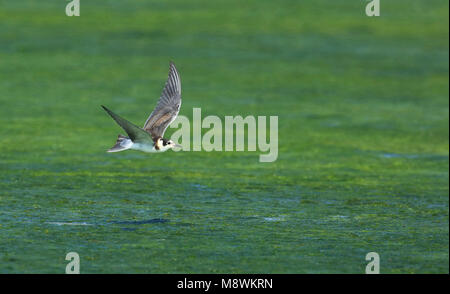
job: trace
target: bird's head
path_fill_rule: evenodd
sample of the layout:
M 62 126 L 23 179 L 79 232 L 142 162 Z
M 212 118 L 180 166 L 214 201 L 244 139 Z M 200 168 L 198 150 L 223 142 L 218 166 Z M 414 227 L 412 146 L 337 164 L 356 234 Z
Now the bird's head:
M 182 148 L 182 146 L 178 144 L 176 144 L 171 140 L 160 139 L 162 138 L 158 139 L 162 141 L 158 142 L 161 144 L 163 150 L 166 150 L 171 149 L 176 147 L 178 148 Z

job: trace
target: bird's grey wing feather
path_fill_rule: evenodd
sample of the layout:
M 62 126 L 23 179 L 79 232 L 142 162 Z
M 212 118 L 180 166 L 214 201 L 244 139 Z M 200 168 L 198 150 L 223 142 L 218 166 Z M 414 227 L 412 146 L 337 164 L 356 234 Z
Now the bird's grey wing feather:
M 123 128 L 133 142 L 141 143 L 145 143 L 152 142 L 152 139 L 148 133 L 139 127 L 130 122 L 116 114 L 104 106 L 102 105 L 103 109 L 117 122 L 117 124 Z
M 173 123 L 179 112 L 181 104 L 181 83 L 179 75 L 174 63 L 171 62 L 169 72 L 168 78 L 157 105 L 145 123 L 143 129 L 149 133 L 155 141 L 158 137 L 162 137 L 165 131 L 172 121 Z

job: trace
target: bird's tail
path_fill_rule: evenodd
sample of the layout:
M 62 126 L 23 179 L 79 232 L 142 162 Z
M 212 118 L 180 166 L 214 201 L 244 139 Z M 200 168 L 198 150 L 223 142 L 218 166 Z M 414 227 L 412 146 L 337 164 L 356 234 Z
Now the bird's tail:
M 132 142 L 129 137 L 124 136 L 119 134 L 115 145 L 106 152 L 117 152 L 126 150 L 131 148 Z

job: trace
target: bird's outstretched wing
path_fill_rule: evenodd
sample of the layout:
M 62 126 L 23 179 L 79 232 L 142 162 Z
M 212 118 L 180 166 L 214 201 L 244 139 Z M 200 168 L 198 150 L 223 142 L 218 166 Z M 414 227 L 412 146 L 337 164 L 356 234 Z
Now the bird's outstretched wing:
M 152 142 L 152 140 L 148 133 L 139 127 L 130 122 L 116 114 L 110 110 L 106 107 L 102 105 L 103 109 L 117 122 L 117 124 L 123 128 L 133 142 L 138 143 Z
M 143 129 L 149 133 L 154 141 L 158 138 L 163 136 L 164 133 L 167 128 L 176 118 L 180 109 L 181 103 L 181 83 L 179 75 L 174 63 L 171 62 L 169 72 L 168 78 L 157 105 L 145 123 Z

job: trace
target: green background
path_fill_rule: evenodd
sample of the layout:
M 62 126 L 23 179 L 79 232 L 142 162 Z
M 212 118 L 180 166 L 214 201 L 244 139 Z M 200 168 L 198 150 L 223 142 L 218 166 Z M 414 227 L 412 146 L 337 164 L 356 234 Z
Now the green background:
M 81 17 L 65 16 L 66 1 L 7 1 L 0 2 L 0 273 L 65 273 L 65 255 L 72 250 L 80 254 L 82 273 L 364 273 L 366 253 L 374 251 L 380 255 L 382 273 L 449 273 L 449 99 L 449 74 L 448 1 L 381 1 L 381 17 L 365 16 L 366 1 L 270 1 L 256 0 L 198 1 L 81 0 Z M 192 117 L 192 108 L 200 106 L 203 115 L 279 116 L 279 159 L 274 163 L 258 163 L 259 152 L 172 152 L 149 154 L 133 151 L 111 154 L 105 153 L 121 130 L 100 107 L 101 103 L 141 126 L 156 103 L 166 79 L 170 59 L 176 63 L 182 77 L 183 101 L 180 114 Z M 175 131 L 169 129 L 166 138 Z

